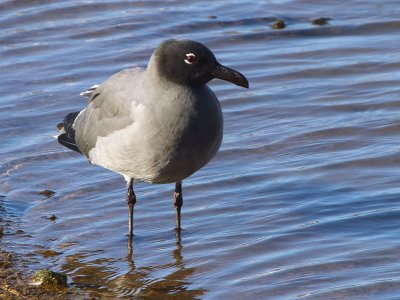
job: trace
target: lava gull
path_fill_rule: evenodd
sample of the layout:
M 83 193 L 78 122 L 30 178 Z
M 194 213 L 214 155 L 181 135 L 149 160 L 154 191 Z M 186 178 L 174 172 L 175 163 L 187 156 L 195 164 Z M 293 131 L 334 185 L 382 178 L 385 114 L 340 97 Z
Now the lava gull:
M 223 132 L 223 119 L 220 105 L 216 96 L 206 84 L 214 78 L 222 79 L 248 89 L 248 81 L 241 73 L 220 64 L 210 50 L 199 42 L 188 40 L 168 40 L 161 43 L 151 56 L 147 68 L 132 68 L 123 70 L 113 75 L 102 83 L 94 86 L 81 94 L 88 98 L 88 106 L 81 111 L 68 114 L 63 121 L 63 128 L 57 140 L 60 144 L 86 156 L 90 163 L 98 165 L 123 175 L 127 182 L 127 203 L 129 211 L 129 236 L 133 236 L 133 214 L 136 198 L 133 187 L 133 181 L 163 184 L 168 183 L 175 183 L 175 190 L 173 202 L 176 210 L 176 229 L 181 229 L 182 180 L 190 176 L 210 161 L 217 152 L 221 144 Z

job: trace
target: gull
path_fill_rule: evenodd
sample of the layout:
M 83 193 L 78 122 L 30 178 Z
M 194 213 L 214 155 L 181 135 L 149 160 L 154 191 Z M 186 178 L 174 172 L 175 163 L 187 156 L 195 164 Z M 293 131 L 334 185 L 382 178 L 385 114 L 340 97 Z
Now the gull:
M 98 165 L 122 175 L 127 182 L 128 228 L 128 236 L 133 237 L 133 216 L 136 199 L 132 182 L 137 181 L 158 184 L 175 183 L 175 191 L 173 201 L 176 212 L 176 230 L 181 231 L 181 208 L 183 204 L 182 189 L 182 181 L 207 164 L 214 156 L 220 147 L 223 135 L 223 117 L 219 101 L 207 83 L 216 77 L 245 88 L 249 87 L 247 79 L 240 73 L 219 63 L 212 52 L 204 45 L 196 41 L 171 39 L 161 43 L 151 56 L 147 68 L 136 67 L 123 70 L 113 75 L 102 83 L 91 87 L 80 95 L 88 98 L 88 106 L 82 110 L 68 114 L 62 123 L 63 128 L 57 138 L 60 144 L 84 155 L 91 164 Z

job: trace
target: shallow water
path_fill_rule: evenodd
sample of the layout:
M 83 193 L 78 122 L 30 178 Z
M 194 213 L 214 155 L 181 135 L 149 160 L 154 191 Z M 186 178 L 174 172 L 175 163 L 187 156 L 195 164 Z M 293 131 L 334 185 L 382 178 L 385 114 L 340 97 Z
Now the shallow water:
M 399 53 L 400 7 L 397 1 L 316 2 L 312 1 L 190 1 L 111 1 L 3 1 L 0 5 L 0 140 L 0 212 L 5 233 L 0 242 L 2 248 L 18 252 L 28 258 L 30 269 L 50 268 L 68 274 L 70 282 L 88 296 L 101 298 L 192 299 L 400 299 L 400 251 L 399 169 L 400 57 Z M 55 127 L 67 113 L 85 107 L 85 101 L 78 93 L 118 71 L 134 65 L 145 66 L 152 51 L 161 41 L 170 38 L 189 38 L 203 42 L 213 50 L 220 62 L 241 71 L 251 81 L 249 91 L 215 79 L 210 85 L 221 101 L 225 120 L 224 139 L 219 153 L 209 164 L 184 182 L 183 232 L 178 242 L 174 230 L 173 185 L 136 184 L 135 236 L 132 254 L 127 249 L 127 211 L 125 201 L 125 183 L 119 175 L 87 163 L 82 157 L 57 144 Z M 269 26 L 279 17 L 287 21 L 286 29 L 276 30 Z M 326 26 L 313 25 L 310 20 L 319 17 L 332 18 Z M 46 188 L 55 192 L 49 199 L 38 193 Z

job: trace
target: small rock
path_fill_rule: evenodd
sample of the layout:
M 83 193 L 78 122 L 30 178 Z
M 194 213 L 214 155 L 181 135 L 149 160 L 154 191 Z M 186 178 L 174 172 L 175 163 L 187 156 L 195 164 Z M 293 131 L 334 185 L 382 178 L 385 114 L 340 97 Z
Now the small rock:
M 318 18 L 311 20 L 311 23 L 314 25 L 320 25 L 318 26 L 326 25 L 329 23 L 327 22 L 331 20 L 331 18 L 323 17 L 319 17 L 321 18 Z
M 273 24 L 269 25 L 274 29 L 282 29 L 286 27 L 286 24 L 284 20 L 283 19 L 280 19 L 276 20 Z
M 0 228 L 0 239 L 3 235 L 3 229 L 1 225 Z
M 39 194 L 44 196 L 48 198 L 50 198 L 54 196 L 55 194 L 55 192 L 50 190 L 46 190 L 48 189 L 44 190 L 43 190 L 39 192 Z
M 53 251 L 53 250 L 46 249 L 44 250 L 39 250 L 34 252 L 36 253 L 43 256 L 44 258 L 53 257 L 61 254 L 60 253 L 60 252 Z
M 42 288 L 46 290 L 56 290 L 58 289 L 67 287 L 67 277 L 65 274 L 54 272 L 50 270 L 41 270 L 36 272 L 32 278 L 32 282 L 31 285 L 35 285 Z
M 54 215 L 50 215 L 49 218 L 48 216 L 49 220 L 54 221 L 57 219 L 56 215 L 52 214 Z
M 217 16 L 213 15 L 209 15 L 208 18 L 211 19 L 217 19 Z
M 24 231 L 20 229 L 16 229 L 18 230 L 15 230 L 14 235 L 23 234 L 24 232 Z

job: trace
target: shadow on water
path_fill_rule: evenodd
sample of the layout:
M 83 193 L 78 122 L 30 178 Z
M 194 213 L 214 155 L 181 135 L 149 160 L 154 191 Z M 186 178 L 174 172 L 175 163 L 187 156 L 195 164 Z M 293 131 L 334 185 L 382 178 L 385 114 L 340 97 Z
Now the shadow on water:
M 189 277 L 195 274 L 196 269 L 192 267 L 189 268 L 185 266 L 185 260 L 182 254 L 182 245 L 180 233 L 176 233 L 176 244 L 171 253 L 172 262 L 160 264 L 152 264 L 145 266 L 137 266 L 142 264 L 139 260 L 135 258 L 135 238 L 128 240 L 127 256 L 117 261 L 112 258 L 103 258 L 95 260 L 89 260 L 90 254 L 79 253 L 66 257 L 66 263 L 62 265 L 63 272 L 68 273 L 72 279 L 74 285 L 89 293 L 93 297 L 113 297 L 118 294 L 119 298 L 123 298 L 139 297 L 155 299 L 199 299 L 208 291 L 205 289 L 190 289 L 191 282 Z M 120 265 L 123 264 L 124 272 L 115 272 L 106 266 Z

